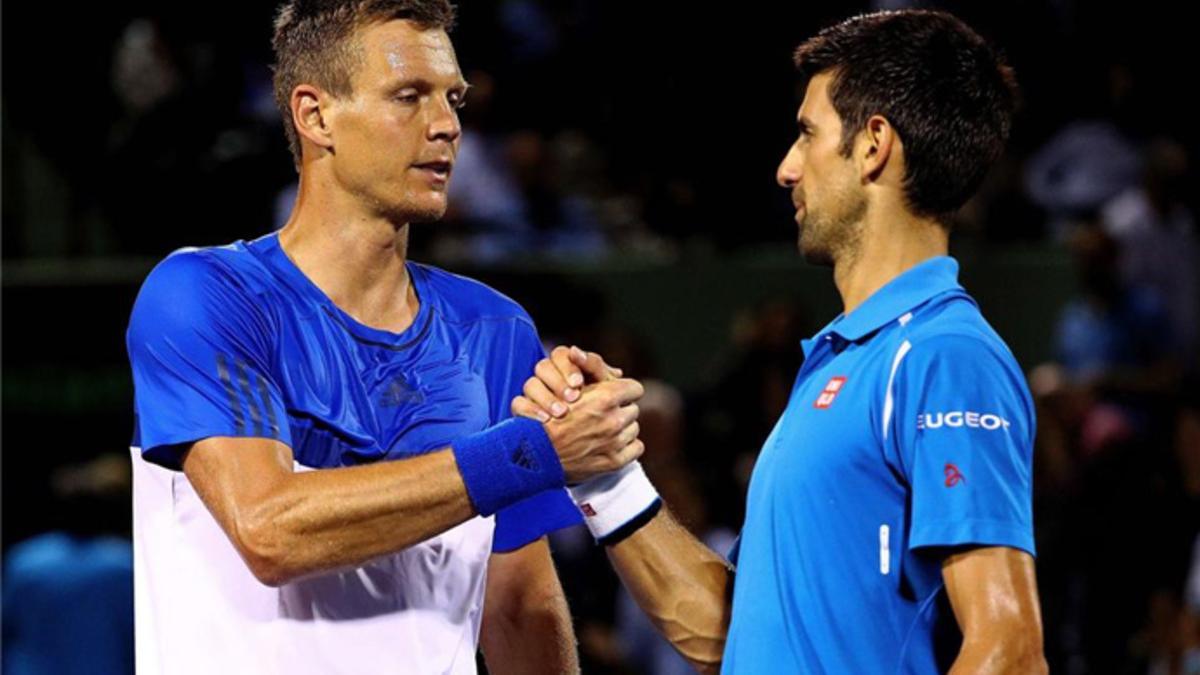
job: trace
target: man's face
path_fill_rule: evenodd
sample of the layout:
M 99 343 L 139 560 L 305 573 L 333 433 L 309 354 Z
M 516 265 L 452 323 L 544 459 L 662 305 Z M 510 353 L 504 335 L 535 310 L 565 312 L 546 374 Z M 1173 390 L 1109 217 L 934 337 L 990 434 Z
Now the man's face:
M 828 96 L 832 73 L 822 73 L 811 78 L 797 116 L 800 134 L 777 169 L 777 181 L 782 187 L 789 188 L 796 211 L 795 219 L 799 227 L 799 249 L 809 263 L 831 265 L 856 249 L 860 235 L 861 223 L 866 210 L 866 199 L 853 158 L 841 155 L 842 128 L 841 121 Z
M 423 30 L 409 21 L 397 20 L 364 26 L 354 33 L 362 59 L 352 75 L 353 93 L 346 98 L 335 98 L 330 110 L 335 178 L 341 186 L 362 199 L 378 215 L 400 222 L 439 219 L 446 211 L 448 182 L 462 134 L 457 112 L 467 87 L 459 68 L 453 47 L 444 29 Z

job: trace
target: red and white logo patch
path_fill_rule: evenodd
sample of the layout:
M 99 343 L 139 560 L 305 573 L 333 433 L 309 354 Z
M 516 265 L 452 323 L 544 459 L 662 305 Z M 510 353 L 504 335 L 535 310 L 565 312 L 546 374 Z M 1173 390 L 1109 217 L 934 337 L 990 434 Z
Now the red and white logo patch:
M 814 403 L 814 407 L 818 409 L 826 409 L 830 407 L 837 395 L 841 390 L 846 382 L 847 378 L 843 376 L 836 376 L 831 378 L 817 399 Z

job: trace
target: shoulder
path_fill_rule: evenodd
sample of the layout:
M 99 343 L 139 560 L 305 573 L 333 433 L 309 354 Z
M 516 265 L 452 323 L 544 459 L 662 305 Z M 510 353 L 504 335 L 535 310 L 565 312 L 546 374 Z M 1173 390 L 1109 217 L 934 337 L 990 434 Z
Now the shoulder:
M 914 317 L 907 330 L 908 351 L 897 373 L 897 381 L 904 381 L 907 391 L 951 391 L 965 395 L 970 392 L 989 392 L 1023 402 L 1024 407 L 1032 409 L 1031 399 L 1023 370 L 1007 345 L 983 317 L 974 301 L 963 294 Z
M 258 301 L 268 280 L 268 275 L 254 255 L 239 242 L 228 246 L 178 249 L 155 266 L 143 283 L 135 301 L 130 325 L 132 329 L 140 326 L 156 331 L 200 323 L 235 323 L 239 317 L 263 318 L 263 303 Z
M 423 288 L 430 296 L 421 300 L 432 302 L 446 321 L 463 324 L 484 321 L 510 321 L 534 327 L 533 320 L 521 305 L 506 295 L 477 280 L 449 272 L 433 266 L 414 263 L 414 269 L 421 277 Z
M 917 352 L 949 358 L 960 358 L 988 356 L 1012 362 L 1015 366 L 1015 359 L 1005 342 L 983 316 L 973 299 L 965 294 L 957 294 L 918 312 L 906 328 L 905 337 L 911 344 L 915 356 Z
M 164 293 L 174 295 L 187 295 L 194 299 L 197 293 L 219 287 L 232 291 L 253 292 L 260 287 L 266 276 L 266 270 L 252 253 L 240 241 L 226 246 L 198 248 L 194 247 L 182 248 L 172 253 L 154 267 L 143 283 L 141 293 Z
M 1024 373 L 1009 347 L 984 318 L 973 300 L 962 294 L 917 313 L 905 329 L 906 353 L 897 375 L 911 386 L 924 389 L 939 381 L 965 387 L 969 385 L 992 387 L 1019 392 L 1022 397 L 1028 396 Z

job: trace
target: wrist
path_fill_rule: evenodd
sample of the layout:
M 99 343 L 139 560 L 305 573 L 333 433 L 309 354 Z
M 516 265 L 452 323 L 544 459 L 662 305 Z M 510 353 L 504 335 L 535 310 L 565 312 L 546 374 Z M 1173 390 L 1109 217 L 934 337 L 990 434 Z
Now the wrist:
M 618 471 L 593 478 L 578 485 L 567 487 L 577 506 L 584 515 L 585 523 L 598 543 L 605 545 L 614 545 L 642 527 L 654 517 L 661 508 L 663 502 L 638 461 L 634 461 Z
M 542 424 L 534 420 L 517 417 L 455 441 L 450 445 L 471 502 L 480 515 L 488 516 L 508 506 L 546 490 L 565 486 L 565 478 L 560 460 Z

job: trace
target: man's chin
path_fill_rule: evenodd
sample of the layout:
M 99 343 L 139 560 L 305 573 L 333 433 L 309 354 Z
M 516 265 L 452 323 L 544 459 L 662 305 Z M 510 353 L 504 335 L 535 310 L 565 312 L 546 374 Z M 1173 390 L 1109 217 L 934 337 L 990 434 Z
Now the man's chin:
M 439 221 L 443 219 L 446 213 L 446 206 L 441 207 L 417 210 L 410 214 L 409 221 L 415 223 L 430 223 Z
M 810 265 L 832 267 L 833 261 L 831 254 L 826 248 L 819 245 L 814 242 L 807 241 L 802 233 L 798 238 L 797 245 L 798 250 L 803 259 Z
M 390 219 L 400 222 L 411 223 L 424 223 L 440 221 L 446 215 L 447 205 L 444 200 L 429 200 L 423 203 L 407 203 L 392 210 Z

